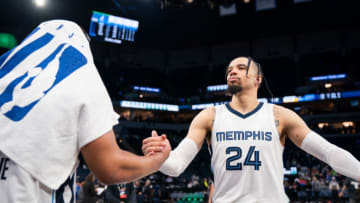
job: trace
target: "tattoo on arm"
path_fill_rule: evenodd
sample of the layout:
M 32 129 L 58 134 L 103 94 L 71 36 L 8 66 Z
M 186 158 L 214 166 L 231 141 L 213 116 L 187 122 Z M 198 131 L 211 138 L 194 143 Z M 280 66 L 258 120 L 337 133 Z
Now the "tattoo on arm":
M 280 121 L 278 115 L 279 117 L 279 111 L 277 106 L 275 104 L 273 109 L 275 124 L 276 128 L 278 128 L 280 124 Z
M 275 123 L 276 127 L 279 127 L 279 120 L 275 120 Z

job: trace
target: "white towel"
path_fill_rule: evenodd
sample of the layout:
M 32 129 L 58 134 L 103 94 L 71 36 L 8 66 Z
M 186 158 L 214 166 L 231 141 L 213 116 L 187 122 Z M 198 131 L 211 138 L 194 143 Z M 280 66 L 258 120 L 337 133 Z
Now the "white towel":
M 118 114 L 114 113 L 110 99 L 94 64 L 88 41 L 80 27 L 73 22 L 62 20 L 52 20 L 41 24 L 19 45 L 12 50 L 0 57 L 0 150 L 41 182 L 52 189 L 57 189 L 76 167 L 77 157 L 81 148 L 90 142 L 112 129 L 113 125 L 117 123 Z

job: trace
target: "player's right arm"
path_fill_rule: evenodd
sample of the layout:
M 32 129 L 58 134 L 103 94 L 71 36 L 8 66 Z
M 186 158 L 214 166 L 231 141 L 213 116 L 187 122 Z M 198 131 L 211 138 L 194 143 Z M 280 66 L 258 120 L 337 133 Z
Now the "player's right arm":
M 211 107 L 201 111 L 200 113 L 195 116 L 190 125 L 187 136 L 183 139 L 180 143 L 170 154 L 168 158 L 161 167 L 160 170 L 161 172 L 170 176 L 179 176 L 187 167 L 194 158 L 201 148 L 205 139 L 207 134 L 211 131 L 212 125 L 215 115 L 215 108 Z M 145 155 L 151 154 L 153 152 L 159 150 L 156 148 L 160 145 L 161 139 L 158 135 L 153 136 L 143 140 L 143 145 L 142 150 Z
M 123 182 L 130 182 L 158 171 L 161 165 L 167 158 L 171 150 L 170 145 L 163 145 L 162 150 L 159 152 L 150 156 L 139 156 L 120 149 L 116 142 L 113 130 L 111 130 L 97 139 L 84 146 L 81 150 L 81 152 L 88 166 L 101 181 L 106 184 L 113 184 Z
M 198 150 L 198 152 L 201 148 L 205 139 L 207 134 L 211 132 L 212 126 L 215 116 L 215 109 L 214 107 L 210 107 L 201 111 L 199 114 L 197 114 L 191 123 L 186 138 L 188 138 L 192 140 L 196 143 Z

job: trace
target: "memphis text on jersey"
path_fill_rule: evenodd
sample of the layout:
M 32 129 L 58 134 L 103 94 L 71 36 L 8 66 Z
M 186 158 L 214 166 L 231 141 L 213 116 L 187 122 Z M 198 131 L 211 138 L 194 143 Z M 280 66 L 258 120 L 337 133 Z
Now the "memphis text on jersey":
M 240 140 L 252 140 L 267 141 L 271 141 L 272 139 L 272 132 L 266 131 L 219 131 L 221 132 L 216 132 L 216 141 L 219 142 L 225 141 Z

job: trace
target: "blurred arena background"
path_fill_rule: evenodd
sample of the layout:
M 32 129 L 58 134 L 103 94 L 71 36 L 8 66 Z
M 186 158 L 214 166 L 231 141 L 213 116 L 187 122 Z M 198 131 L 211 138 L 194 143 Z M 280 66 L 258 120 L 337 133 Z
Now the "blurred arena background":
M 208 106 L 221 104 L 230 100 L 225 94 L 225 69 L 230 61 L 237 56 L 252 56 L 262 67 L 274 97 L 269 94 L 265 87 L 260 88 L 259 97 L 261 101 L 276 103 L 294 110 L 306 121 L 309 126 L 331 142 L 351 152 L 356 158 L 360 160 L 360 80 L 359 76 L 360 60 L 360 13 L 354 1 L 295 0 L 103 0 L 2 0 L 0 11 L 0 55 L 14 47 L 41 22 L 52 19 L 65 19 L 75 21 L 89 33 L 94 60 L 110 95 L 115 109 L 121 116 L 118 125 L 114 127 L 120 148 L 142 155 L 141 142 L 154 128 L 160 133 L 166 133 L 173 148 L 186 136 L 188 126 L 194 115 Z M 98 182 L 99 201 L 111 202 L 112 194 L 115 202 L 206 202 L 211 181 L 210 159 L 206 143 L 196 158 L 180 178 L 173 178 L 157 173 L 133 183 L 105 187 Z M 285 190 L 292 202 L 347 202 L 350 196 L 359 194 L 358 183 L 350 181 L 319 161 L 287 142 L 284 153 Z M 89 172 L 83 161 L 78 170 L 78 190 Z

